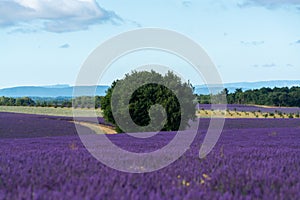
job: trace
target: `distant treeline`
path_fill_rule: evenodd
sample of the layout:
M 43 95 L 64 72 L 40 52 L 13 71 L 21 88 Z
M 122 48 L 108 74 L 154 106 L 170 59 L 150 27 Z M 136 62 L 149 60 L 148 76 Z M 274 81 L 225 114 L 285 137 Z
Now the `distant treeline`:
M 218 95 L 225 95 L 227 99 L 227 104 L 249 104 L 262 105 L 273 106 L 296 107 L 300 107 L 300 87 L 295 87 L 287 88 L 289 87 L 278 88 L 276 87 L 272 89 L 263 87 L 265 88 L 250 90 L 242 91 L 242 89 L 236 89 L 236 91 L 232 93 L 229 93 L 228 89 L 225 88 L 220 94 L 214 95 L 197 95 L 197 99 L 198 103 L 203 104 L 207 104 L 211 103 L 210 99 L 213 98 L 218 99 Z M 72 100 L 75 108 L 90 108 L 94 106 L 96 108 L 100 108 L 101 96 L 97 96 L 93 97 L 84 96 L 82 97 L 77 97 L 73 99 L 69 97 L 45 98 L 33 97 L 32 98 L 26 97 L 17 98 L 5 97 L 0 97 L 0 106 L 27 106 L 50 107 L 72 107 Z
M 2 96 L 4 97 L 0 97 L 0 106 L 34 106 L 35 104 L 35 103 L 31 98 L 27 97 L 17 98 L 6 97 Z
M 47 107 L 66 107 L 71 108 L 73 104 L 72 105 L 72 100 L 75 108 L 90 108 L 94 106 L 96 108 L 100 108 L 100 102 L 102 97 L 98 96 L 92 97 L 87 96 L 77 97 L 73 99 L 72 98 L 64 97 L 50 98 L 46 98 L 32 97 L 34 98 L 26 97 L 14 98 L 10 97 L 6 97 L 2 96 L 4 97 L 0 97 L 0 106 L 26 106 Z
M 242 91 L 242 89 L 236 89 L 234 93 L 229 93 L 228 89 L 224 89 L 221 93 L 222 95 L 226 95 L 228 105 L 229 104 L 247 104 L 264 105 L 273 106 L 296 107 L 300 107 L 300 87 L 293 87 L 289 88 L 287 87 L 279 88 L 275 87 L 274 89 L 262 87 L 264 88 L 251 90 Z M 210 99 L 219 95 L 197 95 L 197 99 L 199 103 L 204 104 L 210 104 Z

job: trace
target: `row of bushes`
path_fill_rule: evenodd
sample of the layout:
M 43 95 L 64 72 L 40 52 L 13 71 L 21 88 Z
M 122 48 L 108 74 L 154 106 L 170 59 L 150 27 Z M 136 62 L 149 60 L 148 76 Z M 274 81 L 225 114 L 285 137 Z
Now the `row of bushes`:
M 43 100 L 42 99 L 34 100 L 32 98 L 28 97 L 22 97 L 18 98 L 6 97 L 2 96 L 4 97 L 0 97 L 0 106 L 26 106 L 47 107 L 53 107 L 55 108 L 60 107 L 64 108 L 65 107 L 71 108 L 73 106 L 76 108 L 90 108 L 94 107 L 96 108 L 100 108 L 100 104 L 101 98 L 100 96 L 90 97 L 85 96 L 81 97 L 77 97 L 74 99 L 66 99 L 68 98 L 63 99 L 59 99 L 59 100 L 55 98 L 51 99 Z
M 300 107 L 300 86 L 295 86 L 290 88 L 286 87 L 278 88 L 279 87 L 270 88 L 262 87 L 264 88 L 243 91 L 241 88 L 235 90 L 235 92 L 230 93 L 228 89 L 225 88 L 220 94 L 212 95 L 205 95 L 201 94 L 197 96 L 198 103 L 203 104 L 209 104 L 212 98 L 217 98 L 221 95 L 226 96 L 228 104 L 247 104 L 264 105 L 273 106 L 296 107 Z

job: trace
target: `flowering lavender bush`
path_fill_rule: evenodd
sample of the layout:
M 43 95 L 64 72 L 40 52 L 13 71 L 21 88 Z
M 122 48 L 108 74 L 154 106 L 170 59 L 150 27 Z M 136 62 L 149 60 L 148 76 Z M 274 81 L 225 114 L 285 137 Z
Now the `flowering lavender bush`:
M 196 138 L 191 146 L 181 158 L 167 167 L 155 172 L 140 174 L 123 173 L 107 167 L 92 157 L 84 147 L 76 134 L 74 125 L 69 122 L 69 118 L 57 117 L 48 117 L 31 115 L 0 113 L 0 199 L 300 199 L 300 176 L 300 154 L 299 119 L 228 119 L 220 139 L 211 153 L 203 159 L 199 159 L 198 155 L 199 149 L 209 123 L 209 119 L 200 119 L 200 126 Z M 146 149 L 153 150 L 164 145 L 175 135 L 171 132 L 163 132 L 152 138 L 135 140 L 123 134 L 111 135 L 107 136 L 116 144 L 131 151 L 142 152 Z

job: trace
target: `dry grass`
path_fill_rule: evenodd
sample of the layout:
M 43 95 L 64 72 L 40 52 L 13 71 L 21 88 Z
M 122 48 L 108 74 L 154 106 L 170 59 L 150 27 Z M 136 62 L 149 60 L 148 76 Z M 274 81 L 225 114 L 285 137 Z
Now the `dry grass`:
M 93 131 L 97 134 L 115 134 L 117 133 L 113 127 L 108 126 L 100 124 L 91 123 L 87 122 L 77 122 L 73 121 L 73 123 L 86 127 L 92 130 Z
M 196 112 L 196 116 L 202 118 L 211 118 L 211 117 L 215 118 L 219 117 L 228 118 L 259 118 L 263 119 L 264 118 L 288 118 L 290 117 L 289 114 L 283 114 L 281 115 L 273 113 L 273 114 L 268 113 L 254 112 L 250 112 L 232 111 L 227 111 L 213 110 L 215 111 L 209 110 L 199 110 Z M 297 118 L 295 114 L 294 113 L 293 118 Z
M 11 112 L 16 113 L 35 114 L 41 115 L 60 116 L 66 116 L 71 117 L 73 116 L 73 112 L 72 108 L 64 108 L 56 107 L 58 108 L 50 107 L 39 107 L 19 106 L 0 106 L 0 112 Z M 93 110 L 94 109 L 82 108 L 76 108 L 75 110 L 77 114 L 78 114 L 81 116 L 92 116 Z M 102 114 L 101 109 L 96 109 L 96 115 L 100 117 L 102 117 Z

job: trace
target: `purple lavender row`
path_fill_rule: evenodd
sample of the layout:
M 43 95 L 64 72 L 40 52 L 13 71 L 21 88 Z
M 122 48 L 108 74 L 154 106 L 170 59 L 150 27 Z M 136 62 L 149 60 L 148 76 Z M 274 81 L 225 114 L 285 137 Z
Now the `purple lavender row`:
M 73 123 L 70 122 L 74 119 L 70 117 L 57 117 L 53 116 L 33 115 L 27 114 L 5 113 L 0 113 L 0 138 L 10 138 L 43 137 L 58 136 L 77 135 L 76 129 Z M 290 127 L 299 127 L 300 125 L 298 119 L 281 119 L 267 119 L 263 120 L 259 119 L 226 119 L 224 129 L 232 129 L 255 128 L 267 128 L 271 127 L 275 128 Z M 196 119 L 199 120 L 199 131 L 206 131 L 211 120 L 206 118 Z M 109 125 L 111 124 L 105 122 L 103 118 L 98 118 L 99 123 Z M 86 121 L 90 121 L 87 118 Z M 90 133 L 94 133 L 91 130 Z M 160 133 L 165 135 L 165 133 Z
M 263 107 L 251 105 L 233 104 L 228 104 L 227 107 L 228 110 L 232 111 L 251 112 L 260 112 L 258 111 L 265 113 L 272 113 L 279 112 L 288 114 L 292 113 L 297 114 L 295 113 L 300 113 L 300 108 L 298 107 Z M 197 109 L 200 110 L 202 109 L 207 110 L 211 110 L 211 104 L 197 104 Z M 216 106 L 218 106 L 217 104 Z
M 252 120 L 248 119 L 239 119 L 228 121 L 219 141 L 211 153 L 204 159 L 200 160 L 197 155 L 206 130 L 200 130 L 189 150 L 178 160 L 162 170 L 145 174 L 130 174 L 119 172 L 100 163 L 88 153 L 77 136 L 73 135 L 46 137 L 11 139 L 0 139 L 0 199 L 151 199 L 300 199 L 300 164 L 300 149 L 299 124 L 297 120 L 291 119 Z M 73 129 L 68 126 L 69 122 L 62 120 L 44 119 L 44 124 L 33 123 L 33 118 L 26 119 L 29 115 L 20 115 L 9 118 L 8 114 L 1 114 L 1 121 L 6 122 L 0 126 L 1 134 L 10 130 L 10 134 L 17 134 L 20 130 L 40 133 L 42 124 L 46 128 L 43 133 L 48 136 L 54 133 L 49 129 L 50 124 L 58 132 L 66 134 Z M 133 141 L 124 134 L 110 135 L 110 139 L 117 144 L 130 151 L 141 152 L 147 149 L 159 148 L 166 143 L 173 137 L 174 133 L 169 132 L 158 136 L 155 140 Z M 10 122 L 16 124 L 20 123 L 23 119 L 22 126 L 12 126 L 8 130 L 4 124 Z M 207 120 L 200 121 L 204 124 L 202 128 L 210 121 Z M 27 122 L 31 125 L 24 126 Z

